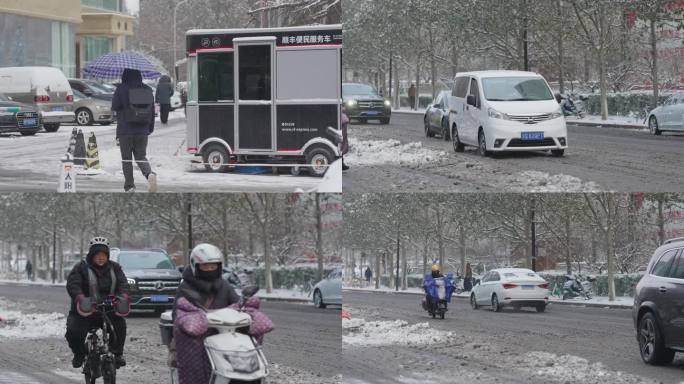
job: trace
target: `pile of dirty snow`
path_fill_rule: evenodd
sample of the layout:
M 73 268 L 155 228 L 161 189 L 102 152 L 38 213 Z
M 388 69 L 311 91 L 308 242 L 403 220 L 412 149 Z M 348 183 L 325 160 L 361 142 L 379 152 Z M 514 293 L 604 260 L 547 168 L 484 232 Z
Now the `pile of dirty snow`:
M 453 332 L 446 332 L 432 329 L 427 322 L 412 324 L 402 320 L 388 321 L 371 321 L 367 322 L 362 319 L 351 319 L 353 320 L 342 319 L 343 327 L 347 332 L 343 337 L 343 344 L 348 345 L 376 346 L 387 345 L 401 345 L 414 346 L 440 344 L 446 342 L 453 336 Z
M 351 165 L 376 165 L 383 164 L 406 165 L 418 165 L 439 162 L 448 157 L 447 153 L 443 151 L 439 151 L 423 148 L 422 143 L 418 142 L 403 144 L 400 141 L 392 139 L 386 140 L 379 140 L 361 141 L 352 138 L 350 141 L 350 152 L 344 159 Z
M 552 175 L 544 172 L 534 171 L 525 171 L 513 177 L 510 183 L 513 189 L 523 192 L 589 192 L 601 190 L 599 185 L 593 182 L 585 182 L 578 178 L 571 176 L 562 174 Z
M 517 361 L 517 366 L 523 366 L 532 370 L 535 376 L 559 382 L 576 382 L 590 384 L 617 383 L 615 384 L 657 383 L 658 381 L 652 380 L 618 371 L 613 371 L 608 369 L 601 363 L 592 363 L 585 359 L 580 357 L 569 355 L 558 356 L 557 354 L 536 351 L 524 355 L 521 360 Z
M 66 324 L 64 315 L 59 313 L 28 314 L 17 311 L 11 311 L 0 305 L 0 318 L 3 318 L 0 322 L 0 340 L 5 338 L 12 339 L 37 339 L 63 336 Z

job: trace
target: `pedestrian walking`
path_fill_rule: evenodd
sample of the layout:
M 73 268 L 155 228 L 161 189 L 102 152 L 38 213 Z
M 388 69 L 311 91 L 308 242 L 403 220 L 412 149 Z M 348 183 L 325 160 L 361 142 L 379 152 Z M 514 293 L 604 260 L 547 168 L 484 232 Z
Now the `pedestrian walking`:
M 26 274 L 27 272 L 27 277 L 29 280 L 33 280 L 33 266 L 30 260 L 27 260 L 25 268 Z
M 365 272 L 365 277 L 368 284 L 369 285 L 370 285 L 373 274 L 370 268 L 371 267 L 367 267 L 366 271 Z
M 125 69 L 122 75 L 122 82 L 115 91 L 112 102 L 112 109 L 118 113 L 116 132 L 122 158 L 122 166 L 125 179 L 124 188 L 125 192 L 135 192 L 132 161 L 134 157 L 142 173 L 148 181 L 149 187 L 149 192 L 157 192 L 157 178 L 146 157 L 148 137 L 154 130 L 155 113 L 154 109 L 154 95 L 152 89 L 142 82 L 142 74 L 139 70 Z
M 464 291 L 469 292 L 472 290 L 472 269 L 470 264 L 469 261 L 466 265 L 465 271 L 464 286 Z
M 415 103 L 416 101 L 416 88 L 414 84 L 412 83 L 408 91 L 408 97 L 409 99 L 410 107 L 412 110 L 416 109 Z
M 172 84 L 171 80 L 169 76 L 164 75 L 160 79 L 157 88 L 155 98 L 155 102 L 160 105 L 160 119 L 162 124 L 167 124 L 169 115 L 171 108 L 171 98 L 174 94 L 174 88 Z

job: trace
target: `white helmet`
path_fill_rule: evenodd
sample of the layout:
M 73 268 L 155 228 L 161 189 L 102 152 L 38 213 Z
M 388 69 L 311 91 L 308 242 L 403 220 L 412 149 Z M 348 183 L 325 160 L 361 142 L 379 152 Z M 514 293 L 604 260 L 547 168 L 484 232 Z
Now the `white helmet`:
M 107 238 L 101 237 L 97 236 L 99 237 L 95 237 L 90 240 L 89 245 L 91 247 L 94 245 L 104 245 L 108 247 L 109 247 L 110 244 Z
M 199 265 L 204 264 L 216 263 L 223 264 L 223 254 L 219 248 L 211 244 L 203 243 L 195 246 L 191 252 L 190 257 L 190 262 L 193 275 L 196 275 Z

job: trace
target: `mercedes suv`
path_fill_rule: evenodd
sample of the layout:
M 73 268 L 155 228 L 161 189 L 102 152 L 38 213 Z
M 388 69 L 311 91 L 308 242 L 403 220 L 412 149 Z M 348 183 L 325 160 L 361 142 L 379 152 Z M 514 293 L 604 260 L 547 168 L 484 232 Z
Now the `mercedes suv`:
M 177 289 L 181 281 L 181 274 L 176 268 L 172 260 L 166 252 L 160 249 L 128 250 L 122 250 L 114 248 L 111 253 L 112 260 L 120 264 L 127 278 L 130 288 L 129 292 L 133 309 L 153 309 L 160 312 L 173 307 Z
M 673 360 L 676 352 L 684 352 L 684 238 L 678 238 L 667 241 L 656 250 L 649 264 L 645 274 L 636 286 L 633 310 L 633 315 L 637 339 L 641 356 L 644 362 L 655 365 L 670 364 Z

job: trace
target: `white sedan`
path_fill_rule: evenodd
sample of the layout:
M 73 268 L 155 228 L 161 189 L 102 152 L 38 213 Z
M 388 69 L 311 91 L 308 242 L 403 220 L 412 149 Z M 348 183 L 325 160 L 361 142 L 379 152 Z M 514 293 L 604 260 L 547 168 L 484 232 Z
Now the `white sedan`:
M 331 272 L 322 280 L 314 286 L 313 299 L 314 304 L 319 308 L 326 308 L 327 305 L 342 305 L 342 281 L 343 273 L 342 269 L 336 269 Z
M 513 268 L 505 268 L 503 269 L 495 269 L 486 273 L 478 284 L 473 288 L 470 299 L 473 309 L 477 309 L 481 306 L 491 306 L 493 311 L 500 312 L 504 306 L 511 306 L 517 310 L 521 307 L 535 307 L 538 312 L 544 312 L 548 301 L 548 288 L 549 284 L 535 272 L 529 269 Z
M 654 135 L 659 135 L 664 131 L 684 131 L 684 93 L 680 92 L 672 95 L 666 100 L 664 104 L 650 112 L 648 120 L 650 133 Z

